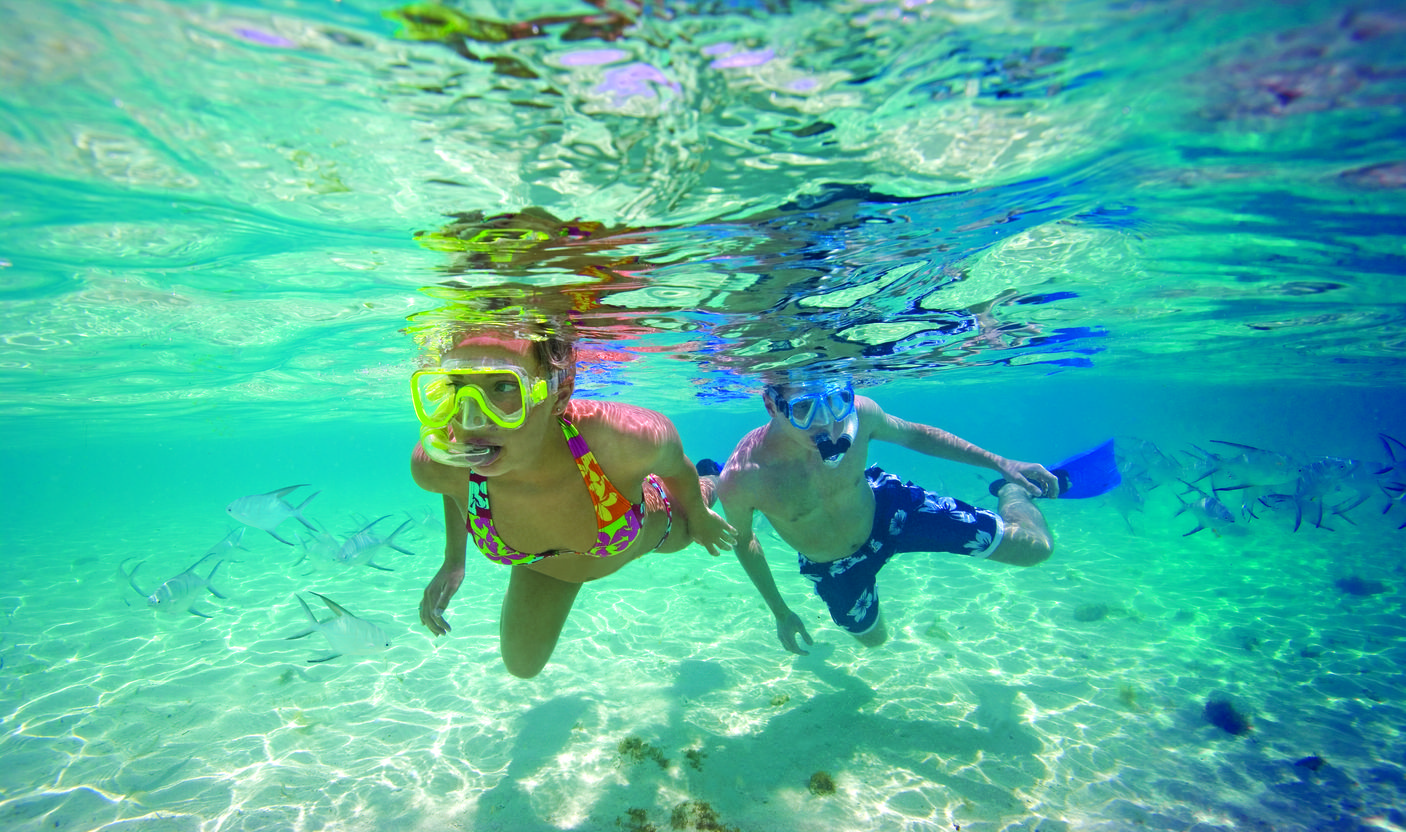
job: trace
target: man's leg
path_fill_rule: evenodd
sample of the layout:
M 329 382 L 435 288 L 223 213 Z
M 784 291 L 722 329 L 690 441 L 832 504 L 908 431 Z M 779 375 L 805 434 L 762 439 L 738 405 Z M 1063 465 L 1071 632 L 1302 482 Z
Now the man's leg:
M 887 632 L 881 619 L 876 581 L 877 573 L 887 559 L 880 554 L 867 554 L 863 551 L 835 563 L 815 563 L 801 555 L 800 562 L 802 575 L 815 582 L 817 594 L 826 605 L 834 622 L 866 646 L 877 646 L 887 641 Z
M 1049 557 L 1052 549 L 1051 538 L 1043 517 L 1022 487 L 1010 483 L 1000 489 L 998 511 L 979 508 L 963 501 L 929 492 L 910 482 L 900 487 L 885 485 L 886 497 L 898 509 L 888 516 L 886 545 L 890 545 L 898 552 L 948 552 L 990 559 L 999 562 L 1023 566 L 1035 565 Z
M 1021 566 L 1032 566 L 1046 560 L 1052 552 L 1052 541 L 1050 532 L 1042 514 L 1033 502 L 1025 489 L 1012 483 L 1008 483 L 999 490 L 999 502 L 998 511 L 1005 525 L 1005 534 L 1000 544 L 989 558 L 994 561 Z
M 877 647 L 885 643 L 889 636 L 881 613 L 877 619 L 872 629 L 865 633 L 854 635 L 858 642 L 867 647 Z

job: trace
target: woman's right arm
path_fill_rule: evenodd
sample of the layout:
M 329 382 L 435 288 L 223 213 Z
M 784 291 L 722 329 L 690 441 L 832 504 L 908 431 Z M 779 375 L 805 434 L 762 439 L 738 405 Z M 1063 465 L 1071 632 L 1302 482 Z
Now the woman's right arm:
M 412 476 L 421 488 L 442 495 L 446 537 L 443 563 L 423 593 L 419 611 L 422 624 L 436 636 L 448 633 L 452 628 L 443 616 L 450 601 L 461 585 L 464 575 L 467 548 L 466 509 L 453 494 L 459 487 L 459 480 L 466 479 L 466 472 L 438 464 L 425 457 L 417 444 L 412 460 Z M 466 482 L 462 492 L 467 494 Z

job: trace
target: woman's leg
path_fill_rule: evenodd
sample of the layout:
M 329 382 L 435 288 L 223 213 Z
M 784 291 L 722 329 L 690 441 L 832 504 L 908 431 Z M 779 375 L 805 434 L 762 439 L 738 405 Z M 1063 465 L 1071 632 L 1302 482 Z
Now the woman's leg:
M 511 568 L 509 585 L 504 598 L 500 620 L 500 646 L 502 659 L 508 671 L 519 678 L 532 678 L 542 670 L 552 655 L 567 617 L 582 584 L 563 581 L 529 569 L 525 566 L 515 566 Z

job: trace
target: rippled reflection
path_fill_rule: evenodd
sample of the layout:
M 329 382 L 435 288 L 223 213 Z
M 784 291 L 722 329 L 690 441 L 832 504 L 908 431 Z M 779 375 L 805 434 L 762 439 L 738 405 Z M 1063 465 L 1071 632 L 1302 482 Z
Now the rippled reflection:
M 1099 350 L 1100 328 L 1045 326 L 1026 310 L 1078 299 L 1076 292 L 1031 292 L 992 286 L 976 297 L 955 297 L 946 290 L 967 280 L 969 259 L 1006 238 L 1047 222 L 1077 220 L 1083 198 L 1054 182 L 1040 181 L 1010 187 L 915 198 L 894 198 L 851 186 L 831 186 L 818 196 L 739 220 L 718 220 L 687 227 L 627 227 L 580 219 L 563 220 L 540 208 L 495 215 L 465 210 L 441 229 L 417 233 L 421 245 L 446 253 L 445 280 L 428 294 L 451 301 L 460 320 L 467 313 L 503 319 L 532 314 L 571 321 L 580 335 L 630 351 L 649 351 L 660 335 L 688 333 L 670 343 L 672 355 L 733 379 L 779 368 L 820 365 L 891 374 L 925 374 L 945 366 L 1019 362 L 1082 366 Z

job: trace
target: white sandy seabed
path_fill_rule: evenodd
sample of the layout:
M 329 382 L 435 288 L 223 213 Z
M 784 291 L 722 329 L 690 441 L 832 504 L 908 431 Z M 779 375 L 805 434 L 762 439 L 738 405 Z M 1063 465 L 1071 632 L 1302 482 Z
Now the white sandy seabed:
M 497 660 L 497 612 L 506 570 L 477 563 L 451 609 L 452 636 L 433 641 L 417 623 L 418 594 L 438 564 L 441 531 L 419 527 L 403 539 L 419 555 L 383 557 L 396 571 L 294 567 L 292 550 L 255 531 L 214 577 L 228 599 L 199 602 L 212 619 L 151 613 L 119 578 L 118 564 L 135 557 L 148 584 L 181 571 L 223 533 L 218 517 L 165 527 L 19 530 L 5 583 L 0 715 L 0 828 L 83 830 L 691 830 L 822 832 L 893 830 L 1238 830 L 1359 829 L 1381 816 L 1400 824 L 1406 773 L 1401 737 L 1406 647 L 1396 530 L 1384 523 L 1295 533 L 1272 517 L 1244 537 L 1180 536 L 1193 523 L 1173 516 L 1168 494 L 1128 524 L 1099 499 L 1049 506 L 1059 550 L 1045 565 L 1025 570 L 948 555 L 902 555 L 880 574 L 882 605 L 893 638 L 880 649 L 863 649 L 832 625 L 778 538 L 763 536 L 781 588 L 817 639 L 809 657 L 794 657 L 778 646 L 768 614 L 731 555 L 715 560 L 699 549 L 648 558 L 583 591 L 550 666 L 534 681 L 512 679 Z M 293 593 L 316 590 L 391 631 L 395 645 L 383 655 L 307 663 L 329 651 L 322 635 L 288 641 L 306 622 Z M 1252 718 L 1252 731 L 1236 737 L 1206 722 L 1204 704 L 1223 695 Z M 1365 597 L 1343 594 L 1332 582 L 1353 573 L 1385 582 L 1388 592 Z M 435 507 L 407 491 L 404 508 L 422 516 Z M 351 531 L 350 515 L 330 524 Z

